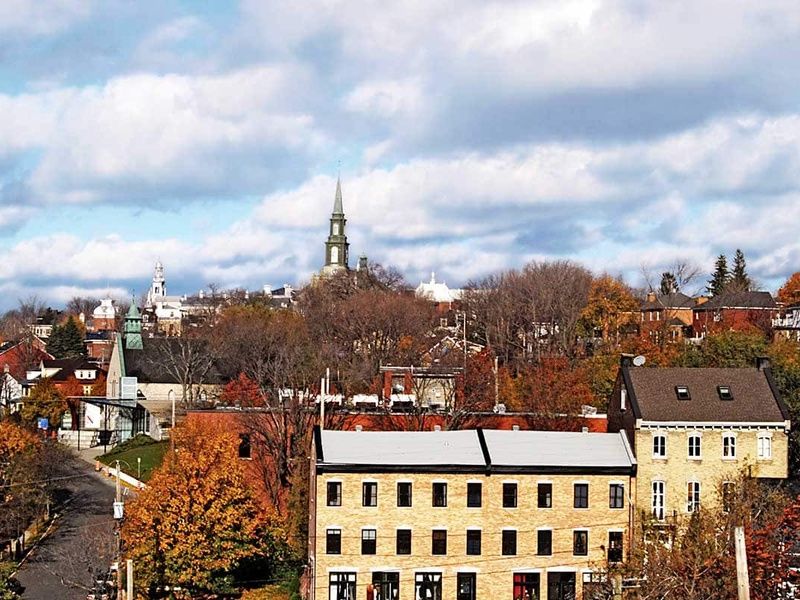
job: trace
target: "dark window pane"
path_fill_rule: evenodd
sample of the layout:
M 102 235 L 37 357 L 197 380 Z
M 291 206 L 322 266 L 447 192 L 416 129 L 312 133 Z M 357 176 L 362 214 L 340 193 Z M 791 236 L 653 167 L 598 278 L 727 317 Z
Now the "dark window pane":
M 624 485 L 620 484 L 610 484 L 609 493 L 609 507 L 618 509 L 620 508 L 624 508 Z
M 537 555 L 552 555 L 552 530 L 539 530 L 537 533 Z
M 411 530 L 397 530 L 396 553 L 399 555 L 411 555 L 411 537 L 412 533 Z
M 623 556 L 623 532 L 609 532 L 608 558 L 609 562 L 622 562 Z
M 432 483 L 432 505 L 435 507 L 443 507 L 447 506 L 447 483 Z
M 399 597 L 399 573 L 395 571 L 393 572 L 373 572 L 372 577 L 372 582 L 374 589 L 375 599 L 394 599 Z
M 326 533 L 326 554 L 341 554 L 341 530 L 337 529 L 328 529 Z
M 574 508 L 588 508 L 588 484 L 582 483 L 578 484 L 574 484 Z
M 481 555 L 481 530 L 467 530 L 466 537 L 466 555 Z
M 548 483 L 539 483 L 537 487 L 538 496 L 537 503 L 538 508 L 552 508 L 552 484 Z
M 476 600 L 476 573 L 457 573 L 457 600 Z
M 527 600 L 539 600 L 540 573 L 515 573 L 513 576 L 513 596 L 514 600 L 522 599 Z
M 376 529 L 362 529 L 361 550 L 361 554 L 376 554 Z
M 432 530 L 432 554 L 437 555 L 447 555 L 447 530 Z
M 517 532 L 513 530 L 502 530 L 502 555 L 516 555 L 517 551 Z
M 362 506 L 377 506 L 377 482 L 364 482 L 362 485 Z
M 482 484 L 477 482 L 473 483 L 467 483 L 467 507 L 482 507 Z
M 251 449 L 250 434 L 239 434 L 240 441 L 238 449 L 238 454 L 239 458 L 244 458 L 248 459 L 251 458 Z
M 397 507 L 412 507 L 412 484 L 409 482 L 401 482 L 397 484 Z
M 517 483 L 503 483 L 503 507 L 517 507 Z
M 341 494 L 342 486 L 341 482 L 327 482 L 327 506 L 341 506 Z
M 588 532 L 581 530 L 579 531 L 573 531 L 573 554 L 575 555 L 584 556 L 588 554 Z

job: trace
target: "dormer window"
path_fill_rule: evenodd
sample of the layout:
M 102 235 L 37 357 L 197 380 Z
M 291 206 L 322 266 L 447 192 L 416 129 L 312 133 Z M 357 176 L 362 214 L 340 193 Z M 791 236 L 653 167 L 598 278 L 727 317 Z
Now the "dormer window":
M 676 395 L 678 400 L 690 400 L 691 396 L 688 387 L 683 385 L 678 385 L 675 387 Z
M 733 396 L 731 390 L 729 386 L 717 386 L 718 395 L 721 400 L 732 400 Z

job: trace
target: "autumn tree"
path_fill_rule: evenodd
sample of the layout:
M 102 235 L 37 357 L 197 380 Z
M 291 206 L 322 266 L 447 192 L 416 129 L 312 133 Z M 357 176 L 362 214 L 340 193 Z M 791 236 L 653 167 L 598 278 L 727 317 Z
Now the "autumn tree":
M 629 287 L 619 278 L 604 274 L 594 279 L 590 288 L 588 303 L 582 314 L 582 323 L 584 331 L 591 336 L 599 333 L 603 340 L 614 339 L 618 340 L 624 327 L 634 322 L 639 309 L 639 303 L 633 295 Z
M 800 301 L 800 272 L 796 272 L 790 276 L 777 292 L 777 297 L 778 301 L 787 305 L 790 305 Z
M 727 259 L 724 254 L 720 254 L 717 258 L 715 264 L 715 268 L 710 280 L 708 281 L 707 290 L 711 296 L 716 296 L 722 293 L 730 281 L 731 275 L 727 263 Z
M 247 408 L 265 405 L 264 399 L 257 383 L 249 378 L 244 373 L 240 373 L 237 377 L 226 384 L 220 396 L 220 403 L 227 406 L 233 406 Z
M 53 429 L 57 427 L 64 413 L 68 407 L 65 399 L 50 378 L 46 378 L 39 381 L 32 389 L 21 409 L 22 421 L 34 428 L 38 418 L 47 418 L 49 422 L 49 428 Z
M 576 365 L 571 365 L 568 357 L 558 356 L 542 357 L 537 364 L 529 366 L 519 372 L 514 381 L 514 400 L 509 403 L 509 409 L 517 411 L 538 413 L 543 415 L 566 414 L 572 415 L 581 414 L 582 405 L 593 405 L 594 398 L 592 391 L 581 368 Z
M 189 419 L 175 431 L 176 453 L 168 455 L 162 467 L 155 472 L 148 485 L 128 506 L 122 532 L 126 557 L 133 559 L 137 569 L 137 585 L 143 594 L 151 596 L 156 589 L 168 585 L 182 587 L 187 598 L 210 593 L 229 593 L 235 581 L 235 573 L 250 561 L 278 558 L 281 551 L 280 534 L 259 507 L 246 483 L 244 469 L 238 458 L 239 436 L 219 422 Z M 267 579 L 270 573 L 264 572 L 260 576 Z
M 79 357 L 85 355 L 84 335 L 81 329 L 73 317 L 69 317 L 65 324 L 62 326 L 55 325 L 47 342 L 47 351 L 56 358 L 62 359 Z

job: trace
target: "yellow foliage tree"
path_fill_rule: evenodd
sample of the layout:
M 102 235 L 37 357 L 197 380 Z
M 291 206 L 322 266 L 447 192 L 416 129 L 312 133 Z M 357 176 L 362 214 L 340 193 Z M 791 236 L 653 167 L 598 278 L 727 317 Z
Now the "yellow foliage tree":
M 38 418 L 47 418 L 49 422 L 49 427 L 54 428 L 58 426 L 67 407 L 65 398 L 49 378 L 45 378 L 35 385 L 26 399 L 21 410 L 22 421 L 34 427 Z
M 582 314 L 582 322 L 584 330 L 589 334 L 599 331 L 604 340 L 618 336 L 622 327 L 635 322 L 636 314 L 639 309 L 639 304 L 626 284 L 618 278 L 605 274 L 593 280 L 590 289 L 588 303 Z
M 238 458 L 239 439 L 236 433 L 218 423 L 190 419 L 174 431 L 176 447 L 175 453 L 166 457 L 164 465 L 154 474 L 148 485 L 128 507 L 123 530 L 126 557 L 133 559 L 137 570 L 137 583 L 147 594 L 162 586 L 180 586 L 192 597 L 206 593 L 229 592 L 234 579 L 234 571 L 244 563 L 277 552 L 275 540 L 281 539 L 281 532 L 270 524 L 257 505 L 245 480 L 245 472 Z

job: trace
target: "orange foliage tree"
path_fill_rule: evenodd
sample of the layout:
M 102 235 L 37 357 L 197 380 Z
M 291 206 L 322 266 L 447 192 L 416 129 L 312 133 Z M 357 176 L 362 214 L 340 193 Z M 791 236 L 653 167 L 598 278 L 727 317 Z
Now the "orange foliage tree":
M 587 334 L 592 335 L 598 332 L 605 341 L 611 337 L 618 338 L 621 329 L 625 326 L 634 322 L 639 309 L 639 303 L 633 295 L 629 287 L 620 279 L 604 274 L 594 280 L 590 287 L 588 304 L 582 313 L 582 327 Z
M 240 373 L 237 378 L 230 381 L 224 388 L 220 396 L 220 400 L 222 404 L 230 406 L 243 407 L 255 407 L 264 405 L 263 397 L 260 391 L 258 384 L 248 377 L 244 373 Z
M 514 393 L 509 409 L 517 411 L 533 412 L 543 414 L 580 414 L 582 404 L 592 404 L 593 400 L 592 390 L 586 381 L 586 376 L 581 368 L 572 366 L 567 358 L 562 356 L 543 357 L 538 364 L 521 368 L 512 385 Z
M 168 585 L 182 587 L 191 598 L 207 593 L 227 593 L 232 589 L 237 572 L 256 562 L 269 562 L 283 552 L 282 533 L 258 506 L 245 480 L 245 472 L 238 458 L 239 439 L 237 434 L 219 422 L 211 420 L 189 420 L 175 431 L 176 450 L 153 476 L 148 485 L 129 506 L 123 528 L 123 536 L 127 557 L 134 560 L 137 570 L 137 583 L 146 594 Z
M 787 304 L 791 304 L 800 301 L 800 272 L 796 272 L 790 276 L 781 288 L 777 291 L 777 297 L 780 302 Z

